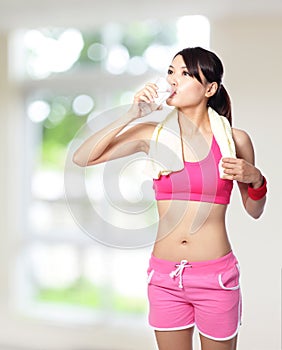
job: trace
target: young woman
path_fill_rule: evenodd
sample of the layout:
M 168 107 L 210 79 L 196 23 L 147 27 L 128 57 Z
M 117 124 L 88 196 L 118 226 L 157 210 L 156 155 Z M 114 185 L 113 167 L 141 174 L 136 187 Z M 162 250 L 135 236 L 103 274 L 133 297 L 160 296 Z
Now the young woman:
M 148 291 L 150 307 L 149 321 L 155 332 L 159 350 L 191 350 L 194 325 L 199 331 L 202 350 L 235 350 L 241 314 L 241 304 L 238 262 L 232 251 L 225 223 L 226 211 L 233 185 L 233 180 L 237 181 L 245 210 L 254 218 L 259 218 L 263 211 L 266 199 L 266 181 L 260 170 L 254 164 L 254 152 L 251 140 L 247 133 L 241 130 L 232 128 L 232 137 L 236 150 L 236 157 L 225 157 L 221 159 L 222 154 L 212 129 L 209 116 L 209 107 L 227 119 L 231 125 L 231 108 L 229 96 L 222 84 L 223 67 L 219 58 L 212 52 L 199 47 L 184 49 L 175 55 L 168 70 L 167 79 L 174 93 L 165 101 L 177 111 L 182 147 L 184 169 L 160 176 L 154 180 L 159 218 L 157 237 L 152 253 L 148 270 Z M 153 83 L 148 83 L 143 89 L 136 93 L 134 102 L 128 112 L 117 120 L 91 136 L 77 149 L 72 160 L 80 166 L 90 166 L 141 151 L 149 154 L 152 137 L 158 125 L 151 123 L 140 123 L 124 130 L 133 121 L 144 116 L 142 105 L 147 104 L 153 105 L 154 98 L 158 96 L 158 87 Z M 225 176 L 220 176 L 218 165 L 220 161 Z

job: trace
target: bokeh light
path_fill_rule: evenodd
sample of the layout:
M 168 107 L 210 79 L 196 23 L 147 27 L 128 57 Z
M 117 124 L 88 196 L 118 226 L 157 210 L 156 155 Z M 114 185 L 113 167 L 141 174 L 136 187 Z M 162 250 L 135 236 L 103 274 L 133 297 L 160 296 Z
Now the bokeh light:
M 83 48 L 84 44 L 83 38 L 81 32 L 76 29 L 66 29 L 60 34 L 58 38 L 54 38 L 44 34 L 38 30 L 32 30 L 27 32 L 24 38 L 25 47 L 31 53 L 27 65 L 27 70 L 30 76 L 36 79 L 40 79 L 47 78 L 52 73 L 57 73 L 69 70 L 78 59 Z
M 105 59 L 107 55 L 107 49 L 103 44 L 99 43 L 96 42 L 96 43 L 91 44 L 87 50 L 87 54 L 90 60 L 91 59 L 93 61 L 101 61 Z
M 72 107 L 74 112 L 78 115 L 84 115 L 88 114 L 92 110 L 94 106 L 94 102 L 92 97 L 91 97 L 87 95 L 83 94 L 78 96 L 74 99 Z
M 128 50 L 125 46 L 121 45 L 114 45 L 110 50 L 106 63 L 106 68 L 110 73 L 115 74 L 121 74 L 125 72 L 130 57 L 129 54 Z
M 30 120 L 31 120 L 36 123 L 38 123 L 44 121 L 48 116 L 51 110 L 50 105 L 45 101 L 41 100 L 37 100 L 29 104 L 28 108 L 27 109 L 27 114 Z

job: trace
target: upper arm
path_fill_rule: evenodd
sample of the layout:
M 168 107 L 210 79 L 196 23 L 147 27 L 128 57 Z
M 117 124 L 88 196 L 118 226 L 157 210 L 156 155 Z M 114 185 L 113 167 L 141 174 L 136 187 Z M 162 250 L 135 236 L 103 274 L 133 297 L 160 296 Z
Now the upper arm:
M 141 123 L 130 127 L 118 134 L 105 150 L 101 156 L 94 160 L 88 162 L 88 166 L 105 162 L 111 160 L 123 157 L 139 152 L 143 152 L 148 153 L 150 141 L 151 138 L 156 125 L 156 123 Z
M 250 137 L 245 131 L 238 129 L 232 128 L 232 133 L 236 149 L 236 152 L 237 158 L 243 159 L 250 163 L 254 165 L 255 161 L 255 158 L 253 145 Z

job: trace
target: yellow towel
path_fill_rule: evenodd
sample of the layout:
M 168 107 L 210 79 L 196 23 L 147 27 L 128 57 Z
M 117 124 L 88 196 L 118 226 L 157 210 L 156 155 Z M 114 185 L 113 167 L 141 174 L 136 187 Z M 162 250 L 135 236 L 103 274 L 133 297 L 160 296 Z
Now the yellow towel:
M 144 172 L 152 178 L 157 179 L 162 175 L 168 175 L 169 173 L 182 170 L 184 166 L 183 154 L 179 122 L 178 121 L 178 109 L 173 109 L 161 123 L 157 124 L 151 139 L 149 153 L 146 162 Z M 222 156 L 236 158 L 236 153 L 234 141 L 232 137 L 232 129 L 226 117 L 220 115 L 213 109 L 209 106 L 208 112 L 211 128 L 214 136 L 219 146 Z M 223 168 L 220 160 L 219 169 L 220 177 L 224 178 Z

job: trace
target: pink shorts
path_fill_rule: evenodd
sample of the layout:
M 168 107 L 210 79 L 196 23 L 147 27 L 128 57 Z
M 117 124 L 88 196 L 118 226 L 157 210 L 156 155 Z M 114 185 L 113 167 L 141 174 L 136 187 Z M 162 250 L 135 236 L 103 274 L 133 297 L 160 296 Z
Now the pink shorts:
M 202 335 L 215 340 L 227 340 L 232 338 L 237 334 L 241 319 L 241 297 L 239 281 L 240 273 L 237 258 L 230 252 L 225 256 L 214 260 L 191 262 L 183 260 L 180 263 L 164 260 L 151 256 L 148 271 L 148 294 L 150 307 L 149 316 L 149 324 L 156 330 L 164 331 L 175 330 L 179 330 L 195 326 Z

